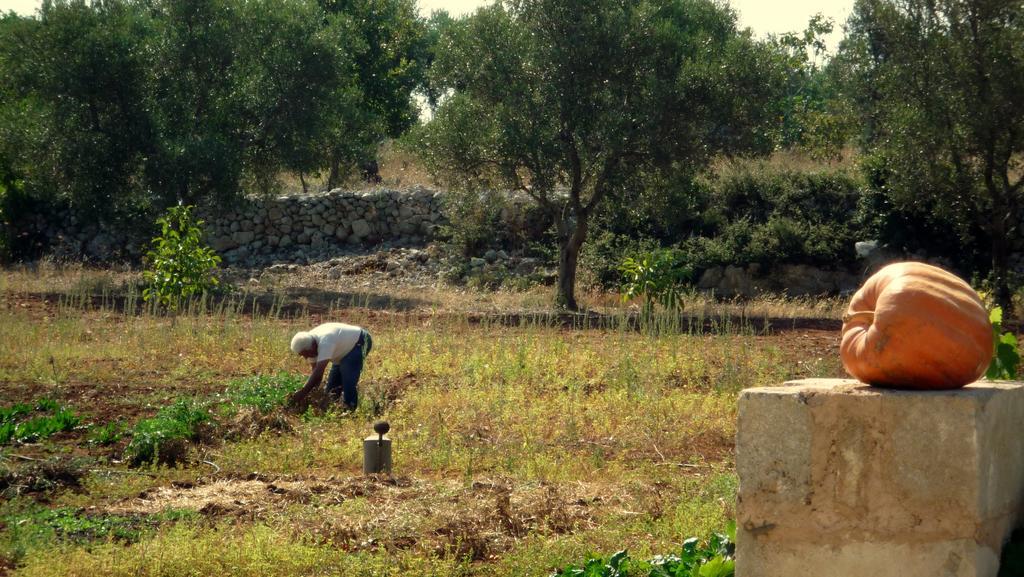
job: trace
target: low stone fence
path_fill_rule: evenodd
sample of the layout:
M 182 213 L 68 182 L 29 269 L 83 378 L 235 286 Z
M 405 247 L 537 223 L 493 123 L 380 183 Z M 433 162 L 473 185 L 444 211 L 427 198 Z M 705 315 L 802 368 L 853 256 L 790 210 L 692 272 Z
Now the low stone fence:
M 445 222 L 439 193 L 421 188 L 415 188 L 407 191 L 377 190 L 366 192 L 351 192 L 338 189 L 324 194 L 280 197 L 262 201 L 250 201 L 237 210 L 224 214 L 207 216 L 207 230 L 211 245 L 229 264 L 267 264 L 271 261 L 317 261 L 329 259 L 344 247 L 389 242 L 403 247 L 432 239 L 439 226 Z
M 851 380 L 814 379 L 787 383 L 784 387 L 747 389 L 739 399 L 736 460 L 739 483 L 736 577 L 788 577 L 796 574 L 823 577 L 997 577 L 1001 547 L 1024 518 L 1024 439 L 1019 426 L 1024 422 L 1024 383 L 980 382 L 954 391 L 900 391 L 875 388 Z
M 432 240 L 439 227 L 446 222 L 440 193 L 423 188 L 412 188 L 404 191 L 384 189 L 356 192 L 337 189 L 327 193 L 304 195 L 290 195 L 269 199 L 249 199 L 241 201 L 233 211 L 200 211 L 209 244 L 231 265 L 264 266 L 279 262 L 310 262 L 326 260 L 346 250 L 362 245 L 389 243 L 396 246 L 416 245 Z M 37 226 L 51 248 L 51 253 L 58 258 L 102 262 L 138 260 L 154 231 L 146 232 L 143 226 L 131 231 L 116 231 L 63 210 L 46 218 L 39 217 Z

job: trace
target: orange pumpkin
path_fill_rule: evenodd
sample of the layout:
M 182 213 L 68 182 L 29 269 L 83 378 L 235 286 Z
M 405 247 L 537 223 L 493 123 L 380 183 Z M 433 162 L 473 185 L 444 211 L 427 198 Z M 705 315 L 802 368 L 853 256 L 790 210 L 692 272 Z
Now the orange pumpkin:
M 993 335 L 987 311 L 977 293 L 962 279 L 938 267 L 916 262 L 903 262 L 888 265 L 869 278 L 854 296 L 844 317 L 840 353 L 845 370 L 860 381 L 877 386 L 916 389 L 955 389 L 975 381 L 985 373 L 993 355 Z

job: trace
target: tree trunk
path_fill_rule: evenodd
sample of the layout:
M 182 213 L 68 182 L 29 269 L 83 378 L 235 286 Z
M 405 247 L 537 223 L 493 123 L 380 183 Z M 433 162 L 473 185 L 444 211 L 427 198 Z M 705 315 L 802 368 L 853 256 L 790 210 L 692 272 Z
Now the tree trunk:
M 308 189 L 307 184 L 304 178 L 304 174 L 300 171 L 298 176 L 299 176 L 300 181 L 302 188 L 303 194 L 307 194 L 308 193 Z
M 327 190 L 331 190 L 339 185 L 340 175 L 340 158 L 336 155 L 332 155 L 330 166 L 330 169 L 327 181 Z
M 992 230 L 992 271 L 994 296 L 997 304 L 1002 308 L 1005 318 L 1009 319 L 1014 314 L 1012 296 L 1012 291 L 1009 284 L 1009 242 L 1006 235 L 1005 226 L 998 224 Z
M 564 217 L 559 224 L 561 235 L 559 250 L 559 263 L 556 301 L 557 305 L 571 311 L 578 311 L 579 307 L 575 297 L 575 285 L 579 254 L 588 232 L 588 215 L 577 213 L 575 227 Z
M 989 154 L 985 172 L 985 185 L 992 202 L 989 231 L 991 235 L 992 279 L 994 295 L 996 302 L 1003 310 L 1004 318 L 1010 318 L 1013 313 L 1012 293 L 1009 283 L 1009 259 L 1010 243 L 1008 226 L 1011 215 L 1015 213 L 1012 209 L 1006 193 L 1013 193 L 1002 189 L 995 183 L 993 163 Z

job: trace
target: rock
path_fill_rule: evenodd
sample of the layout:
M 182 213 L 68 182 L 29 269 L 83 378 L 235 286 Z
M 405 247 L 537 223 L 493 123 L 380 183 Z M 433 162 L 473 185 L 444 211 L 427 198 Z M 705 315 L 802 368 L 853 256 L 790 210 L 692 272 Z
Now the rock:
M 498 258 L 498 255 L 496 251 L 492 249 L 486 251 L 483 257 L 486 262 L 491 263 L 495 262 Z
M 213 238 L 210 242 L 210 245 L 213 250 L 219 253 L 222 253 L 238 246 L 237 242 L 232 237 L 226 236 Z
M 477 257 L 472 257 L 470 260 L 470 266 L 473 268 L 480 268 L 484 267 L 487 263 L 485 259 Z
M 364 238 L 370 235 L 371 231 L 370 223 L 363 219 L 358 219 L 352 222 L 352 231 L 353 237 Z
M 879 244 L 877 240 L 871 240 L 869 241 L 860 241 L 855 243 L 855 251 L 858 257 L 862 258 L 866 258 L 868 257 L 879 248 Z
M 496 255 L 498 260 L 508 260 L 509 256 L 507 252 L 503 250 L 499 250 Z

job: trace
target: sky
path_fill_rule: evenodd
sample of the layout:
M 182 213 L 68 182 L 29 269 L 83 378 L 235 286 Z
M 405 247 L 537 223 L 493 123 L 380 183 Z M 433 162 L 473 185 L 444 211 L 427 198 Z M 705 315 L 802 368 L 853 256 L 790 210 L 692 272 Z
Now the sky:
M 842 27 L 850 13 L 854 0 L 729 0 L 729 4 L 737 12 L 740 26 L 750 28 L 759 36 L 804 30 L 808 22 L 813 15 L 820 12 L 827 18 L 831 18 L 835 26 L 833 33 L 826 41 L 830 48 L 834 50 L 842 36 Z M 435 10 L 443 9 L 456 16 L 471 12 L 476 8 L 490 3 L 490 0 L 417 0 L 422 14 L 428 15 Z M 1 4 L 7 0 L 0 0 Z
M 730 5 L 738 12 L 740 26 L 749 27 L 760 36 L 772 33 L 776 34 L 803 30 L 811 16 L 819 12 L 834 21 L 835 29 L 832 35 L 827 40 L 830 47 L 834 48 L 842 36 L 842 26 L 849 14 L 854 0 L 826 0 L 808 1 L 786 0 L 730 0 Z M 417 0 L 422 14 L 428 15 L 435 10 L 443 9 L 456 16 L 468 13 L 480 6 L 490 3 L 490 0 Z M 40 4 L 40 0 L 0 0 L 0 10 L 4 11 L 13 10 L 22 14 L 32 14 Z

